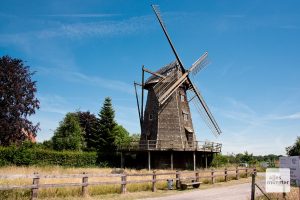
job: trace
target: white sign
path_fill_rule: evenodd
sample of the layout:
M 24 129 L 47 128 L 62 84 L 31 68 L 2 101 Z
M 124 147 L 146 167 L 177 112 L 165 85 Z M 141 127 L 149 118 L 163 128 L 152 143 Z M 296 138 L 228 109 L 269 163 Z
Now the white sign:
M 292 156 L 290 157 L 281 157 L 279 158 L 280 162 L 280 168 L 288 168 L 290 169 L 290 173 L 291 181 L 295 182 L 299 187 L 300 183 L 300 156 Z
M 290 169 L 288 168 L 268 168 L 266 171 L 266 192 L 271 193 L 275 192 L 276 193 L 281 193 L 286 192 L 284 193 L 290 192 Z

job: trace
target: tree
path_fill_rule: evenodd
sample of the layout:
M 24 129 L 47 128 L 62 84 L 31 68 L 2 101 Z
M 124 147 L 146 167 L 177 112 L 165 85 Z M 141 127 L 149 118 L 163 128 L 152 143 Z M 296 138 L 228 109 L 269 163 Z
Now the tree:
M 135 133 L 131 135 L 130 136 L 130 141 L 139 141 L 140 139 L 140 134 L 136 133 Z
M 97 136 L 98 138 L 98 150 L 97 148 L 98 156 L 99 160 L 108 160 L 106 161 L 112 160 L 114 155 L 115 155 L 116 149 L 115 140 L 115 136 L 116 130 L 115 132 L 113 131 L 117 125 L 114 119 L 115 115 L 114 109 L 113 109 L 111 101 L 111 98 L 107 97 L 106 97 L 104 101 L 103 105 L 99 113 L 99 119 L 98 123 L 99 127 Z
M 295 144 L 286 148 L 287 155 L 292 156 L 299 156 L 300 154 L 300 136 L 298 136 L 295 143 L 293 143 Z
M 114 140 L 114 145 L 119 146 L 117 145 L 124 144 L 122 145 L 127 144 L 129 144 L 130 143 L 132 138 L 131 137 L 129 134 L 129 133 L 124 127 L 120 125 L 116 125 L 114 129 L 113 130 L 113 134 L 115 139 Z
M 240 160 L 242 163 L 246 163 L 252 165 L 256 164 L 257 162 L 258 161 L 254 158 L 253 154 L 249 154 L 246 150 L 245 153 L 241 155 Z
M 8 146 L 14 143 L 19 144 L 27 138 L 31 136 L 35 137 L 40 124 L 34 124 L 27 118 L 35 113 L 36 109 L 39 109 L 39 101 L 35 96 L 36 90 L 36 81 L 32 81 L 31 77 L 35 73 L 30 71 L 29 67 L 24 65 L 23 61 L 19 59 L 14 59 L 8 56 L 0 57 L 0 132 L 0 145 Z
M 211 165 L 214 167 L 218 167 L 216 168 L 226 166 L 228 163 L 228 157 L 224 155 L 220 154 L 217 154 L 213 156 L 213 159 Z
M 51 138 L 50 140 L 46 140 L 41 143 L 42 148 L 47 149 L 53 149 L 53 142 Z
M 91 151 L 96 151 L 97 147 L 97 137 L 98 121 L 97 117 L 93 114 L 88 111 L 86 112 L 79 111 L 75 114 L 78 116 L 80 125 L 82 129 L 86 145 L 86 149 L 84 150 Z
M 63 121 L 60 122 L 59 126 L 56 130 L 53 137 L 52 136 L 53 148 L 56 150 L 74 150 L 79 151 L 84 150 L 85 146 L 82 129 L 81 129 L 80 125 L 79 120 L 76 114 L 72 113 L 67 113 Z

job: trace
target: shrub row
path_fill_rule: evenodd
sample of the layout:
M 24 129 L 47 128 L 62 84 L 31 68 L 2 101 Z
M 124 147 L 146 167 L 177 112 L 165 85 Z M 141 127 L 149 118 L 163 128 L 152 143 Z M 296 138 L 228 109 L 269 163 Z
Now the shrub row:
M 97 156 L 96 152 L 85 152 L 63 151 L 57 151 L 38 148 L 27 148 L 17 147 L 11 146 L 13 147 L 0 147 L 0 166 L 11 165 L 23 166 L 34 165 L 44 166 L 47 165 L 56 165 L 72 167 L 85 167 L 96 166 Z

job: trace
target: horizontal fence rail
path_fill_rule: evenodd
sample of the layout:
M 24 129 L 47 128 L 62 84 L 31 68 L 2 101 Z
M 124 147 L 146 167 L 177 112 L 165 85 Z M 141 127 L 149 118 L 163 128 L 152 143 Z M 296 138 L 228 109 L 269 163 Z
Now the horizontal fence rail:
M 89 174 L 85 173 L 81 174 L 48 175 L 44 175 L 36 173 L 28 175 L 25 174 L 3 175 L 0 174 L 0 179 L 32 179 L 32 184 L 28 185 L 0 185 L 0 190 L 27 189 L 31 189 L 31 199 L 37 199 L 38 190 L 45 188 L 73 187 L 82 187 L 81 194 L 85 197 L 88 193 L 87 186 L 103 185 L 107 185 L 112 184 L 121 186 L 120 192 L 123 194 L 128 190 L 126 188 L 127 184 L 138 183 L 152 183 L 152 191 L 155 192 L 156 190 L 156 183 L 162 181 L 167 181 L 171 179 L 176 180 L 176 188 L 180 188 L 180 183 L 183 181 L 193 181 L 203 179 L 209 179 L 213 185 L 216 181 L 216 177 L 224 177 L 225 182 L 229 180 L 229 176 L 233 176 L 238 180 L 243 170 L 247 178 L 251 173 L 256 173 L 256 168 L 243 168 L 229 169 L 225 168 L 224 170 L 213 170 L 215 169 L 200 171 L 181 171 L 162 173 L 157 173 L 154 170 L 152 173 L 138 174 Z M 41 184 L 40 181 L 42 179 L 67 179 L 69 178 L 76 178 L 81 179 L 81 182 L 75 183 L 55 183 L 51 184 L 47 183 Z M 89 181 L 89 178 L 98 178 L 102 178 L 106 177 L 115 178 L 119 178 L 119 180 L 113 181 Z M 141 180 L 128 180 L 129 177 L 150 177 L 149 179 Z M 164 176 L 164 178 L 157 178 L 160 176 Z
M 119 144 L 119 149 L 122 150 L 174 150 L 195 151 L 216 152 L 221 152 L 222 147 L 221 143 L 210 142 L 206 141 L 200 141 L 186 142 L 180 143 L 176 142 L 173 140 L 139 140 L 137 141 L 131 141 L 130 143 L 126 144 Z

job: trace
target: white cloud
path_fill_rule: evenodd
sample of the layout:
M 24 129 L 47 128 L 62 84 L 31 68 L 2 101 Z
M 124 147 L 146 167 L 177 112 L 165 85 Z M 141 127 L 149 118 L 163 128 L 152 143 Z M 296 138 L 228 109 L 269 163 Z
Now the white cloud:
M 129 83 L 117 80 L 103 78 L 101 77 L 89 75 L 76 71 L 66 70 L 67 68 L 66 66 L 65 69 L 59 68 L 39 68 L 39 72 L 40 74 L 56 76 L 66 81 L 73 82 L 90 85 L 96 87 L 97 87 L 114 90 L 122 92 L 129 94 L 133 94 L 133 85 L 129 84 Z
M 68 109 L 69 105 L 68 107 L 69 104 L 65 98 L 58 95 L 38 95 L 38 99 L 40 100 L 40 110 L 44 112 L 56 113 L 59 114 L 64 115 L 72 109 Z
M 67 72 L 66 78 L 72 81 L 74 81 L 92 85 L 95 86 L 105 88 L 119 91 L 131 94 L 133 94 L 133 86 L 127 83 L 121 81 L 109 79 L 104 79 L 104 78 L 87 75 L 83 73 L 77 72 Z
M 232 98 L 227 98 L 227 104 L 223 104 L 221 108 L 218 109 L 219 113 L 225 117 L 221 127 L 223 129 L 223 133 L 219 138 L 223 144 L 223 152 L 232 152 L 237 153 L 247 151 L 258 155 L 271 154 L 269 153 L 278 154 L 285 154 L 285 148 L 291 144 L 294 136 L 298 134 L 299 126 L 296 124 L 294 125 L 292 120 L 300 119 L 300 111 L 289 115 L 275 114 L 262 114 L 260 110 L 255 110 L 245 103 Z M 291 121 L 285 122 L 280 120 Z
M 287 115 L 280 115 L 282 116 L 278 115 L 272 115 L 268 117 L 267 118 L 267 119 L 272 120 L 295 120 L 300 119 L 300 112 L 298 112 L 293 114 Z
M 117 20 L 105 20 L 85 22 L 70 23 L 58 21 L 38 19 L 40 20 L 27 19 L 31 25 L 35 24 L 38 28 L 33 31 L 21 31 L 13 33 L 8 33 L 2 32 L 0 35 L 0 45 L 14 45 L 22 49 L 27 52 L 36 45 L 38 44 L 37 39 L 41 40 L 54 38 L 59 37 L 73 39 L 75 38 L 78 39 L 89 37 L 110 37 L 122 35 L 127 35 L 145 31 L 152 28 L 153 26 L 151 22 L 151 16 L 145 15 L 147 16 L 132 17 L 121 21 Z M 78 16 L 84 17 L 84 16 L 88 17 L 97 16 L 92 14 L 83 14 Z M 12 22 L 12 23 L 20 21 L 20 17 L 16 17 Z M 78 15 L 76 15 L 69 15 L 74 17 Z
M 43 15 L 39 15 L 37 16 L 48 17 L 62 17 L 79 18 L 97 18 L 110 17 L 119 15 L 117 14 L 112 14 L 100 13 L 102 14 L 98 13 L 86 13 L 82 14 L 55 14 Z

